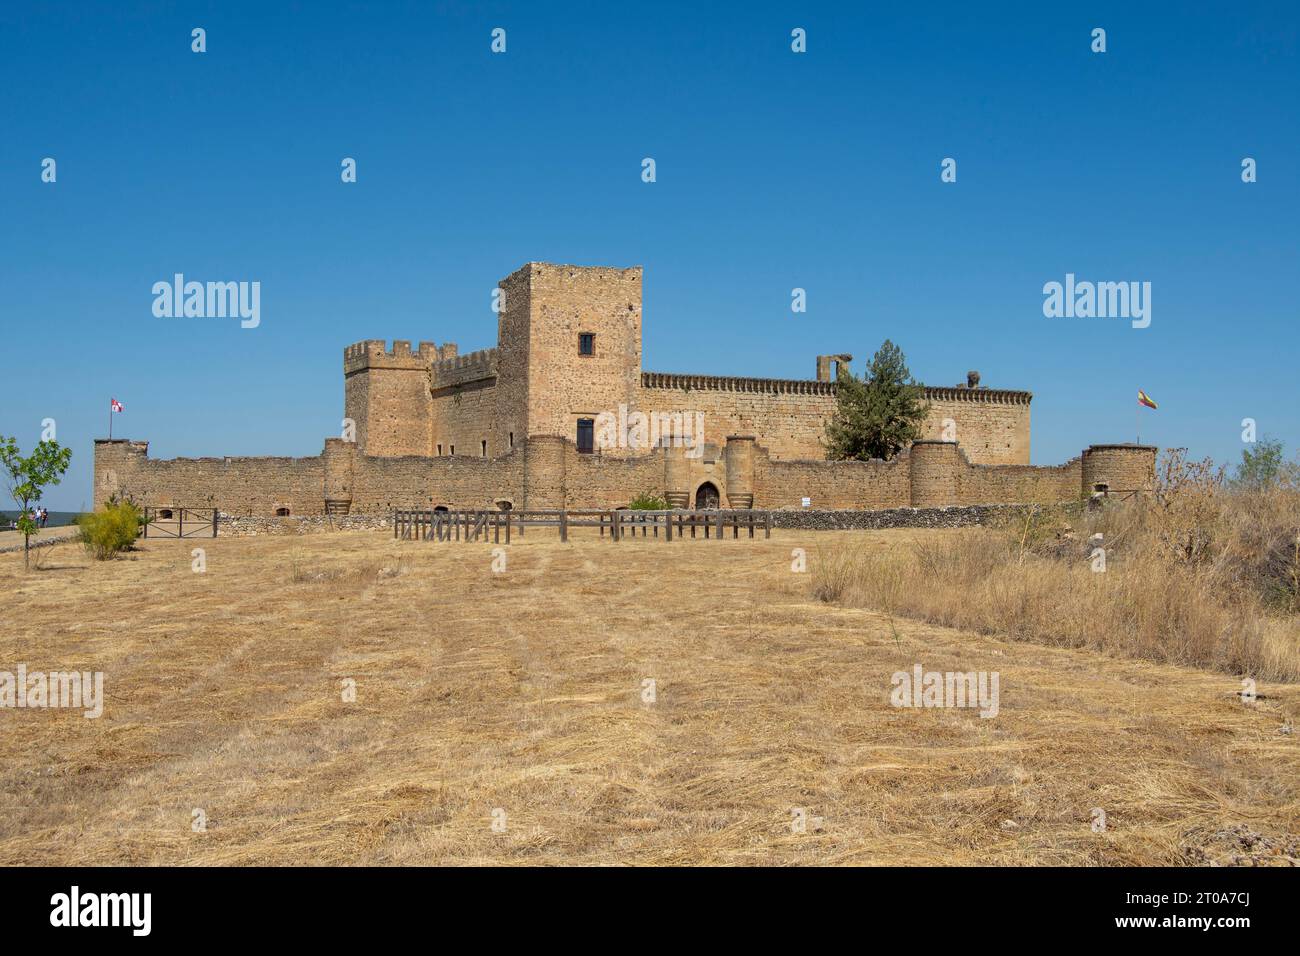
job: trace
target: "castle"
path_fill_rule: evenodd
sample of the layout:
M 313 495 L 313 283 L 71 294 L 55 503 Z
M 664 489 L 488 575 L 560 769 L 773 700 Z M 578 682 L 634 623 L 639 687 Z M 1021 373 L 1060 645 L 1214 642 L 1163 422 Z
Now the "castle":
M 1094 445 L 1064 465 L 1030 466 L 1030 392 L 982 387 L 975 372 L 961 386 L 924 388 L 930 407 L 922 438 L 890 461 L 827 461 L 821 440 L 835 406 L 834 366 L 851 356 L 818 356 L 814 379 L 745 378 L 642 370 L 641 270 L 528 263 L 499 283 L 497 347 L 461 355 L 453 343 L 361 341 L 344 349 L 344 436 L 326 439 L 322 455 L 309 458 L 245 457 L 157 460 L 148 458 L 148 442 L 96 439 L 94 473 L 96 507 L 118 492 L 157 507 L 218 508 L 231 514 L 282 515 L 373 513 L 408 507 L 486 509 L 617 508 L 644 492 L 664 497 L 672 507 L 863 509 L 1067 501 L 1098 491 L 1124 492 L 1148 489 L 1154 477 L 1153 446 Z M 597 441 L 598 425 L 639 413 L 654 420 L 701 422 L 704 434 L 658 444 Z

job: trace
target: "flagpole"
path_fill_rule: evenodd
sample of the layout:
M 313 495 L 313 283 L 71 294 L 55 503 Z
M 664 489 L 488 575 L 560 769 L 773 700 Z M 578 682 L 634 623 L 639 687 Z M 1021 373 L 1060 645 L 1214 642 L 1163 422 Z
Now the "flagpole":
M 112 417 L 113 411 L 112 407 L 112 403 L 110 400 L 110 407 L 108 438 L 111 440 L 112 435 Z

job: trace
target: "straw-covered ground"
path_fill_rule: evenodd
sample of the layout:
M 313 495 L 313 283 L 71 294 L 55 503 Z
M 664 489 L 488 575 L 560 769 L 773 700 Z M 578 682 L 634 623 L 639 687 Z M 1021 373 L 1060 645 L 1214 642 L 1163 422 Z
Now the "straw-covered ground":
M 0 864 L 1185 864 L 1286 861 L 1297 856 L 1300 762 L 1291 725 L 1300 703 L 1300 684 L 1259 682 L 1256 702 L 1243 703 L 1238 675 L 1119 656 L 1118 652 L 1004 640 L 816 600 L 812 584 L 820 557 L 844 546 L 869 554 L 960 532 L 774 532 L 771 541 L 622 541 L 575 535 L 567 545 L 535 529 L 493 568 L 492 544 L 396 542 L 382 532 L 147 542 L 120 560 L 93 562 L 75 543 L 44 550 L 40 568 L 24 573 L 21 554 L 0 554 L 0 669 L 103 671 L 105 706 L 98 720 L 69 709 L 0 709 Z M 891 675 L 920 665 L 927 671 L 998 672 L 1000 700 L 995 718 L 969 709 L 891 707 Z M 206 549 L 206 572 L 192 571 L 192 547 Z M 806 550 L 808 571 L 798 573 L 796 549 Z

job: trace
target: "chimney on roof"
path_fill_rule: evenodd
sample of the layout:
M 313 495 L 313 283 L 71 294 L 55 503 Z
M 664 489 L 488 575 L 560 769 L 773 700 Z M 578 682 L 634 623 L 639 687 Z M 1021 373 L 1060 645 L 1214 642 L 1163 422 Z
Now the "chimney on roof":
M 844 365 L 846 369 L 853 358 L 851 354 L 841 353 L 842 354 L 817 356 L 816 365 L 817 375 L 815 379 L 819 382 L 831 382 L 837 380 L 840 366 Z M 835 363 L 835 373 L 832 377 L 831 363 Z

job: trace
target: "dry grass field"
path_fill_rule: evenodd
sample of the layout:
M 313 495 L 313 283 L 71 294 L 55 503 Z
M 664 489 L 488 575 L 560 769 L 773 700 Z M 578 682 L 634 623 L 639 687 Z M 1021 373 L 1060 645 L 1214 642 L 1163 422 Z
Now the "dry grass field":
M 817 602 L 811 588 L 818 557 L 839 546 L 873 553 L 955 532 L 775 532 L 771 541 L 621 541 L 575 535 L 566 545 L 538 529 L 507 548 L 507 569 L 494 574 L 490 544 L 396 542 L 382 533 L 141 542 L 140 549 L 116 561 L 92 562 L 75 543 L 52 547 L 39 570 L 24 574 L 21 554 L 0 554 L 0 670 L 103 670 L 107 705 L 98 720 L 67 710 L 0 710 L 0 864 L 1175 864 L 1295 862 L 1300 815 L 1300 755 L 1290 727 L 1300 706 L 1300 685 L 1260 682 L 1258 702 L 1243 704 L 1234 675 L 963 631 Z M 927 670 L 998 671 L 1001 712 L 989 720 L 972 710 L 891 708 L 890 676 L 920 663 Z M 807 549 L 809 573 L 791 572 L 792 548 Z M 206 548 L 207 572 L 191 571 L 191 547 Z M 1105 832 L 1092 831 L 1092 808 L 1106 811 Z M 792 808 L 806 811 L 806 832 L 792 828 Z M 341 700 L 346 679 L 356 680 L 356 702 Z M 206 832 L 191 829 L 195 808 L 206 814 Z M 642 700 L 645 680 L 655 681 L 655 700 Z

